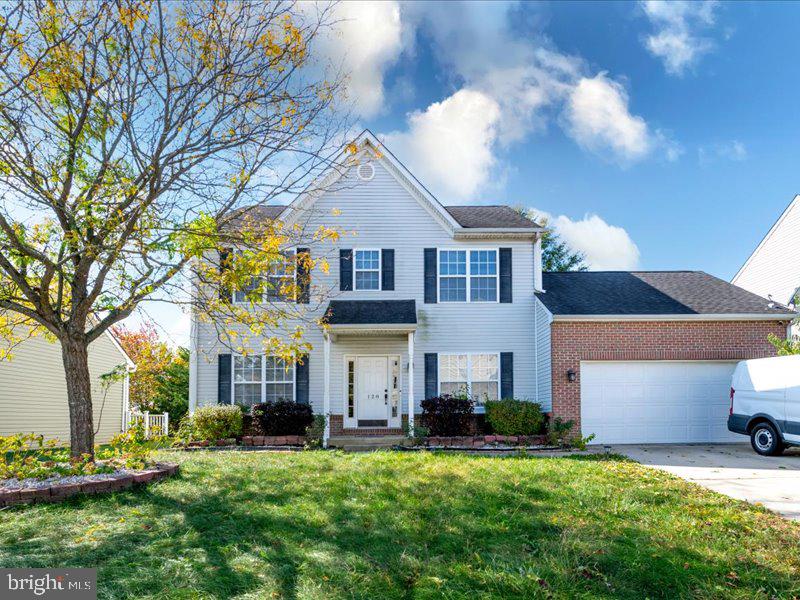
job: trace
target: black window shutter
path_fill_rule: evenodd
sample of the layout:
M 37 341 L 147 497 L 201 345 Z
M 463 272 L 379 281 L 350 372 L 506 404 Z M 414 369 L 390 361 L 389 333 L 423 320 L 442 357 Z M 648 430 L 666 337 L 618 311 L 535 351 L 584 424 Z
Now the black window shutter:
M 381 249 L 381 268 L 382 276 L 381 289 L 391 291 L 395 289 L 394 284 L 394 275 L 395 269 L 394 264 L 394 258 L 395 254 L 394 249 Z
M 296 280 L 297 286 L 297 298 L 296 302 L 302 304 L 308 304 L 310 300 L 310 275 L 308 261 L 310 257 L 310 250 L 307 248 L 297 248 Z
M 232 302 L 232 292 L 229 286 L 223 283 L 222 276 L 227 269 L 229 269 L 230 265 L 229 261 L 233 251 L 229 248 L 224 248 L 219 250 L 219 263 L 218 268 L 221 278 L 219 289 L 219 299 L 228 302 Z
M 232 367 L 231 354 L 218 354 L 218 404 L 231 404 L 232 398 L 232 382 L 231 369 Z
M 501 399 L 514 398 L 513 353 L 511 352 L 503 352 L 500 354 L 501 386 L 500 393 Z
M 499 248 L 499 282 L 500 286 L 499 295 L 499 301 L 502 303 L 512 303 L 512 248 Z
M 351 291 L 353 288 L 353 253 L 352 249 L 340 249 L 340 291 Z
M 424 248 L 424 303 L 437 303 L 437 252 L 436 248 Z
M 425 399 L 436 397 L 438 394 L 438 355 L 435 353 L 425 353 L 424 356 L 425 378 Z
M 309 355 L 306 354 L 301 357 L 302 363 L 298 362 L 295 366 L 296 380 L 296 402 L 300 404 L 309 404 Z

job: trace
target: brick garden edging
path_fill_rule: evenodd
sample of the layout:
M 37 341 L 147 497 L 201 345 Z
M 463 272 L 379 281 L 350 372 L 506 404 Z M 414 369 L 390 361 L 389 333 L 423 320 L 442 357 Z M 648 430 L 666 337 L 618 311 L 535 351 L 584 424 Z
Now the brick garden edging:
M 486 446 L 494 447 L 495 445 L 515 447 L 521 446 L 523 447 L 542 446 L 547 446 L 547 435 L 519 436 L 482 435 L 480 436 L 431 437 L 424 438 L 421 445 L 431 447 L 482 448 Z
M 129 475 L 120 476 L 110 479 L 71 484 L 54 484 L 48 487 L 7 490 L 0 489 L 0 507 L 22 504 L 63 502 L 70 497 L 80 494 L 90 495 L 118 491 L 130 488 L 134 485 L 150 483 L 176 474 L 179 469 L 178 464 L 159 464 L 151 468 Z

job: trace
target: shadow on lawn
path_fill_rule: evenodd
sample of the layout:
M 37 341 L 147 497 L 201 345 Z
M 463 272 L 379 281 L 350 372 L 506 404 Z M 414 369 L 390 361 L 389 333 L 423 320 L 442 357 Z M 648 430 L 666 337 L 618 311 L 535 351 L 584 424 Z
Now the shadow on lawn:
M 327 470 L 336 458 L 320 460 L 322 471 L 299 481 L 274 463 L 254 474 L 248 461 L 233 467 L 222 482 L 209 476 L 202 461 L 184 467 L 179 485 L 202 491 L 189 495 L 171 488 L 171 482 L 106 498 L 75 500 L 73 504 L 78 511 L 107 502 L 111 509 L 142 509 L 142 527 L 104 537 L 98 544 L 74 553 L 60 551 L 61 563 L 100 567 L 99 582 L 113 596 L 171 595 L 228 597 L 253 593 L 263 587 L 276 587 L 282 598 L 297 599 L 301 580 L 305 595 L 398 598 L 412 598 L 422 584 L 429 595 L 447 592 L 450 596 L 495 595 L 499 597 L 581 593 L 612 597 L 681 597 L 702 589 L 708 595 L 723 595 L 728 584 L 744 585 L 745 581 L 725 581 L 726 572 L 755 573 L 765 589 L 790 589 L 792 582 L 787 575 L 748 561 L 713 561 L 678 542 L 670 547 L 659 545 L 646 530 L 623 514 L 613 534 L 603 535 L 602 521 L 592 520 L 592 509 L 585 509 L 586 524 L 567 524 L 567 529 L 552 522 L 551 514 L 570 498 L 540 479 L 507 477 L 476 487 L 474 477 L 446 471 L 415 478 L 413 469 L 427 467 L 425 459 L 397 465 L 371 462 L 369 472 Z M 40 539 L 9 548 L 17 564 L 48 564 L 48 552 Z M 172 556 L 185 559 L 174 582 L 164 579 L 171 575 L 158 567 L 160 558 L 166 565 Z M 721 580 L 711 582 L 706 576 L 717 573 Z

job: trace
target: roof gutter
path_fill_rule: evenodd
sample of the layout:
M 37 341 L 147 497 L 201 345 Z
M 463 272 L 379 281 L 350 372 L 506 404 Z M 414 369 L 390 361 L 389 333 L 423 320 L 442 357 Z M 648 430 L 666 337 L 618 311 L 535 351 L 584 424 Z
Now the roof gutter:
M 534 239 L 540 234 L 548 230 L 538 227 L 532 228 L 462 228 L 454 229 L 453 235 L 454 239 L 473 239 L 488 238 L 523 239 Z
M 554 321 L 582 322 L 643 321 L 782 321 L 791 320 L 797 317 L 797 313 L 778 313 L 774 314 L 752 313 L 725 313 L 721 314 L 622 314 L 616 315 L 612 314 L 600 315 L 560 315 L 556 314 L 552 317 Z

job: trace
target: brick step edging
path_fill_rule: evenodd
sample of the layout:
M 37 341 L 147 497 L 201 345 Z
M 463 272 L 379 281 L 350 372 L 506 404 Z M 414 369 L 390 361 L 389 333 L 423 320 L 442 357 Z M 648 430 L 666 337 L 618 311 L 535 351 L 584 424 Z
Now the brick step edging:
M 40 488 L 26 488 L 14 490 L 0 490 L 0 507 L 22 504 L 43 503 L 55 503 L 62 502 L 73 496 L 81 494 L 91 495 L 119 491 L 130 488 L 135 485 L 140 485 L 160 480 L 178 473 L 180 467 L 176 464 L 159 464 L 154 467 L 129 475 L 125 475 L 110 479 L 71 484 L 54 484 L 48 487 Z

